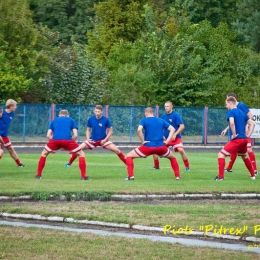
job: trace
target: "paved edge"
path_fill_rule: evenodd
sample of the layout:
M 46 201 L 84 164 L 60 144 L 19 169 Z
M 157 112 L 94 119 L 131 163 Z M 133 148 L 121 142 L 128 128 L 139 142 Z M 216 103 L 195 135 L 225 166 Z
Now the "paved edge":
M 109 198 L 106 198 L 106 201 L 134 201 L 132 202 L 148 201 L 175 200 L 186 200 L 184 199 L 193 200 L 197 200 L 210 199 L 214 200 L 219 199 L 219 200 L 232 199 L 238 199 L 249 200 L 256 199 L 256 200 L 260 199 L 260 193 L 246 193 L 242 194 L 234 193 L 198 193 L 190 194 L 181 193 L 179 194 L 122 194 L 111 194 Z M 32 195 L 10 196 L 0 196 L 0 202 L 3 201 L 35 201 Z M 45 198 L 45 200 L 56 201 L 66 201 L 67 199 L 65 195 L 57 196 L 50 194 L 48 198 Z M 84 200 L 83 198 L 79 197 L 75 194 L 71 194 L 70 200 L 79 201 Z M 95 197 L 91 200 L 99 200 L 97 201 L 103 200 L 102 196 L 100 197 Z
M 75 224 L 82 224 L 100 226 L 104 227 L 129 229 L 141 231 L 150 231 L 159 233 L 162 235 L 168 236 L 171 232 L 167 232 L 165 227 L 156 227 L 140 225 L 133 225 L 122 223 L 107 222 L 90 220 L 84 219 L 86 220 L 80 220 L 68 217 L 66 218 L 58 216 L 50 216 L 46 217 L 38 214 L 32 215 L 34 214 L 20 214 L 16 213 L 0 212 L 0 218 L 10 218 L 28 220 L 33 220 L 42 221 L 66 223 Z M 183 228 L 179 228 L 177 235 L 185 235 L 190 236 L 221 239 L 241 241 L 249 242 L 260 243 L 260 238 L 252 236 L 244 236 L 220 234 L 216 234 L 213 232 L 208 232 L 206 233 L 202 231 L 188 231 Z

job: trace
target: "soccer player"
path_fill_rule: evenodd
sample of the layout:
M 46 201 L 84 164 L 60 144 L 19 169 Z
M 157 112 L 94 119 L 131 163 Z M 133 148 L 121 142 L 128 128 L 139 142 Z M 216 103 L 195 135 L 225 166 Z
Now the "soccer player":
M 248 106 L 241 102 L 238 102 L 237 99 L 236 94 L 232 92 L 227 94 L 227 97 L 234 97 L 236 100 L 236 107 L 243 111 L 250 119 L 253 119 L 253 115 L 250 111 L 248 107 Z M 250 160 L 254 169 L 254 172 L 256 176 L 258 173 L 255 155 L 252 149 L 251 139 L 249 137 L 247 140 L 248 142 L 247 147 L 247 151 Z M 227 169 L 225 169 L 225 171 L 230 172 L 232 172 L 233 165 L 237 157 L 237 154 L 236 153 L 230 155 L 230 160 Z M 228 130 L 229 128 L 229 126 L 222 131 L 221 135 L 224 136 Z M 248 129 L 248 125 L 245 130 L 247 133 Z
M 178 113 L 176 113 L 173 109 L 173 105 L 171 101 L 167 101 L 164 106 L 165 108 L 165 112 L 166 112 L 161 118 L 163 119 L 175 128 L 176 130 L 172 138 L 168 144 L 167 145 L 168 147 L 172 146 L 173 150 L 180 153 L 186 169 L 186 171 L 190 171 L 190 168 L 188 159 L 187 155 L 184 150 L 184 148 L 181 137 L 181 133 L 184 129 L 185 127 L 181 118 Z M 153 155 L 154 163 L 154 167 L 151 169 L 159 169 L 159 162 L 158 157 L 157 155 Z M 170 131 L 166 129 L 164 132 L 164 137 L 168 139 L 169 132 Z
M 226 106 L 229 111 L 227 113 L 227 120 L 229 123 L 229 127 L 232 134 L 231 139 L 223 148 L 218 155 L 218 176 L 216 176 L 215 180 L 224 180 L 225 157 L 233 154 L 237 154 L 241 156 L 246 166 L 250 173 L 252 180 L 255 180 L 255 176 L 253 167 L 250 160 L 247 157 L 247 149 L 248 139 L 251 135 L 254 129 L 255 124 L 244 112 L 237 108 L 237 100 L 233 97 L 229 96 L 226 100 Z M 247 123 L 249 126 L 249 130 L 245 135 L 245 128 Z
M 16 101 L 12 99 L 8 99 L 6 102 L 6 109 L 2 110 L 2 114 L 0 118 L 0 136 L 2 139 L 4 143 L 4 146 L 8 151 L 10 155 L 14 160 L 19 167 L 24 167 L 25 165 L 21 163 L 20 159 L 19 159 L 17 154 L 12 145 L 10 140 L 8 136 L 8 130 L 12 120 L 14 116 L 14 112 L 17 108 L 17 103 Z
M 4 153 L 4 149 L 3 151 L 4 146 L 4 142 L 1 136 L 0 137 L 0 159 L 1 159 Z M 0 107 L 0 119 L 2 117 L 3 111 L 2 107 Z
M 37 175 L 34 177 L 37 179 L 41 179 L 42 173 L 44 167 L 46 162 L 46 157 L 50 154 L 48 153 L 53 153 L 57 150 L 64 149 L 68 151 L 72 154 L 74 154 L 79 157 L 79 166 L 81 173 L 81 180 L 90 180 L 86 173 L 86 166 L 85 155 L 84 153 L 76 142 L 78 134 L 78 129 L 76 124 L 74 120 L 70 118 L 67 110 L 61 110 L 58 118 L 54 119 L 50 124 L 49 128 L 47 132 L 47 137 L 49 140 L 42 152 L 41 156 L 38 163 Z M 70 134 L 73 133 L 73 136 Z
M 81 149 L 90 149 L 92 150 L 96 147 L 100 146 L 115 153 L 116 153 L 120 160 L 122 160 L 126 165 L 125 156 L 109 139 L 113 133 L 113 131 L 112 126 L 110 120 L 106 117 L 102 115 L 102 106 L 100 105 L 96 105 L 94 109 L 94 116 L 91 116 L 88 120 L 86 126 L 86 139 L 80 146 Z M 65 166 L 66 167 L 70 167 L 73 162 L 76 158 L 76 157 L 73 153 L 69 161 Z
M 145 158 L 150 155 L 155 154 L 161 157 L 164 157 L 169 159 L 171 163 L 171 166 L 174 172 L 175 178 L 176 180 L 180 180 L 180 172 L 178 163 L 172 152 L 171 152 L 167 146 L 172 138 L 175 130 L 173 126 L 172 126 L 163 119 L 154 117 L 153 109 L 150 107 L 145 108 L 145 118 L 140 121 L 137 131 L 137 133 L 142 145 L 134 149 L 126 155 L 126 161 L 128 176 L 125 180 L 134 180 L 134 167 L 133 158 Z M 166 140 L 164 141 L 163 131 L 168 128 L 169 134 Z M 144 134 L 142 133 L 144 129 Z

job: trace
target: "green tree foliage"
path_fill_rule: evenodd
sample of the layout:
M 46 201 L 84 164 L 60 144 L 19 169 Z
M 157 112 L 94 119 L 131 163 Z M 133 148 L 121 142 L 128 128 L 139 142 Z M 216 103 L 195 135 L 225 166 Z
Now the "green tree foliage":
M 94 62 L 92 57 L 87 53 L 82 45 L 74 44 L 72 47 L 61 44 L 59 46 L 54 48 L 53 54 L 50 64 L 50 73 L 44 78 L 42 86 L 46 94 L 44 102 L 62 104 L 87 104 L 102 103 L 102 100 L 105 99 L 106 93 L 106 84 L 108 77 L 108 73 L 101 67 L 100 67 Z
M 206 0 L 202 1 L 192 0 L 174 0 L 172 1 L 168 1 L 169 6 L 173 7 L 180 12 L 185 14 L 193 23 L 197 23 L 207 19 L 215 27 L 221 22 L 229 24 L 229 25 L 238 17 L 236 4 L 242 1 L 240 0 Z
M 241 38 L 243 43 L 245 43 L 249 46 L 254 50 L 258 52 L 260 51 L 260 2 L 257 0 L 241 0 L 237 6 L 238 19 L 232 23 L 235 29 L 236 29 Z
M 42 71 L 46 64 L 41 54 L 42 41 L 44 43 L 44 39 L 40 34 L 33 22 L 31 13 L 28 4 L 26 0 L 8 0 L 0 2 L 0 83 L 0 102 L 8 98 L 12 98 L 20 100 L 20 93 L 28 91 L 39 79 Z
M 168 99 L 172 100 L 175 105 L 184 106 L 188 105 L 199 106 L 207 105 L 210 106 L 223 105 L 223 101 L 227 92 L 233 91 L 238 92 L 246 87 L 248 95 L 257 97 L 259 94 L 259 85 L 257 81 L 259 77 L 257 70 L 259 66 L 259 56 L 255 56 L 250 50 L 241 47 L 235 43 L 236 34 L 230 30 L 226 24 L 220 23 L 215 29 L 210 23 L 206 21 L 196 24 L 190 23 L 182 17 L 180 19 L 173 11 L 172 16 L 167 19 L 163 28 L 159 28 L 156 24 L 152 9 L 146 5 L 145 19 L 147 27 L 147 33 L 143 33 L 141 37 L 133 43 L 129 43 L 122 42 L 113 46 L 107 60 L 107 64 L 111 71 L 111 94 L 110 102 L 113 104 L 133 104 L 137 105 L 146 104 L 152 105 L 164 103 Z
M 99 3 L 94 7 L 96 14 L 95 20 L 94 29 L 88 32 L 88 36 L 89 42 L 88 49 L 97 55 L 101 60 L 105 60 L 111 48 L 114 44 L 119 42 L 123 40 L 124 41 L 134 42 L 137 39 L 144 28 L 144 18 L 142 17 L 143 9 L 142 5 L 145 3 L 145 0 L 138 1 L 130 0 L 108 0 L 108 1 Z
M 93 10 L 94 4 L 101 1 L 93 0 L 30 0 L 31 5 L 30 6 L 34 13 L 34 18 L 36 22 L 45 25 L 54 32 L 59 32 L 59 39 L 62 43 L 71 45 L 74 41 L 82 44 L 87 44 L 87 36 L 86 34 L 88 29 L 92 28 L 92 20 L 95 14 Z

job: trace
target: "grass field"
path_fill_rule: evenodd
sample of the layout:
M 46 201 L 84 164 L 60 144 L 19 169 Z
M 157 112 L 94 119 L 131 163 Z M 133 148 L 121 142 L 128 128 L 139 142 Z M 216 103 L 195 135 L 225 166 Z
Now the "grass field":
M 126 174 L 126 168 L 114 153 L 86 153 L 88 175 L 94 180 L 90 181 L 81 181 L 77 161 L 69 168 L 63 168 L 70 155 L 62 152 L 49 156 L 41 180 L 34 179 L 36 172 L 39 155 L 31 154 L 21 154 L 21 158 L 26 167 L 18 168 L 7 153 L 0 162 L 0 195 L 11 195 L 39 193 L 92 192 L 125 193 L 137 194 L 144 193 L 166 194 L 183 193 L 220 193 L 224 192 L 237 193 L 260 193 L 259 179 L 252 181 L 241 159 L 237 159 L 232 173 L 226 173 L 224 181 L 217 182 L 213 180 L 217 173 L 217 153 L 195 153 L 189 154 L 191 172 L 185 172 L 180 156 L 176 153 L 181 169 L 181 181 L 175 181 L 168 159 L 161 159 L 161 170 L 149 170 L 153 164 L 151 157 L 135 160 L 135 181 L 123 181 Z M 54 202 L 50 201 L 30 202 L 6 202 L 0 204 L 0 212 L 41 214 L 46 216 L 55 215 L 80 219 L 98 220 L 152 226 L 176 225 L 176 227 L 183 227 L 187 225 L 197 230 L 204 225 L 222 225 L 227 228 L 238 228 L 249 227 L 244 235 L 254 235 L 254 226 L 259 224 L 259 205 L 258 200 L 240 201 L 199 200 L 194 201 L 152 202 L 138 202 L 134 203 L 90 201 Z M 57 231 L 19 228 L 0 226 L 0 259 L 142 259 L 236 259 L 260 259 L 259 255 L 250 252 L 246 253 L 208 248 L 192 248 L 181 245 L 111 237 L 104 237 L 85 234 L 79 234 Z M 12 245 L 16 245 L 14 251 Z
M 150 169 L 153 164 L 152 157 L 144 159 L 135 159 L 135 181 L 123 181 L 127 174 L 125 165 L 112 153 L 96 153 L 86 152 L 87 166 L 87 172 L 93 181 L 80 181 L 80 174 L 77 161 L 69 168 L 64 168 L 65 163 L 69 160 L 69 155 L 64 153 L 58 153 L 54 155 L 49 155 L 41 180 L 34 180 L 36 172 L 39 155 L 33 154 L 23 154 L 21 158 L 26 167 L 22 168 L 18 168 L 10 157 L 6 154 L 0 162 L 0 194 L 4 195 L 13 194 L 23 194 L 38 191 L 54 192 L 69 191 L 102 191 L 114 193 L 155 193 L 159 194 L 168 193 L 219 193 L 223 192 L 240 193 L 245 193 L 260 192 L 259 180 L 252 181 L 240 157 L 238 158 L 234 166 L 233 173 L 226 173 L 224 181 L 215 182 L 213 179 L 217 174 L 217 154 L 213 153 L 193 153 L 189 155 L 191 171 L 187 173 L 178 153 L 177 156 L 180 165 L 181 173 L 181 181 L 175 181 L 168 159 L 161 159 L 161 170 L 153 170 Z

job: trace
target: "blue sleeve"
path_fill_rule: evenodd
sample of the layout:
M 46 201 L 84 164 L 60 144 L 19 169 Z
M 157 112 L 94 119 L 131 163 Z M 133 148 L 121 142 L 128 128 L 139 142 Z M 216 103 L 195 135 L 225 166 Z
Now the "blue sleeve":
M 78 129 L 76 122 L 72 119 L 72 129 Z
M 91 118 L 89 118 L 86 124 L 86 127 L 90 127 L 91 129 L 92 125 L 91 122 Z
M 181 119 L 180 115 L 176 113 L 176 123 L 179 127 L 180 124 L 183 124 L 183 120 Z
M 139 123 L 139 125 L 144 126 L 144 119 L 142 119 Z
M 109 119 L 107 118 L 106 126 L 107 128 L 111 128 L 112 125 Z
M 237 106 L 237 108 L 238 108 L 244 112 L 246 114 L 250 111 L 247 105 L 241 102 L 239 102 Z
M 163 127 L 166 129 L 168 129 L 170 125 L 169 123 L 164 120 L 163 119 L 164 122 Z
M 49 129 L 53 131 L 53 120 L 49 125 Z

